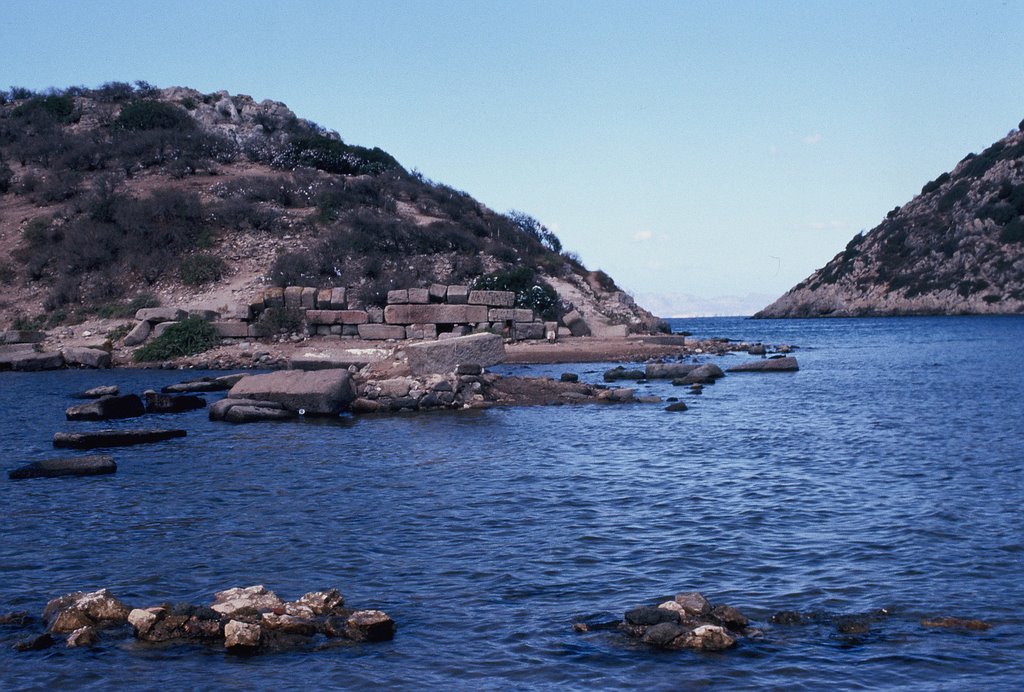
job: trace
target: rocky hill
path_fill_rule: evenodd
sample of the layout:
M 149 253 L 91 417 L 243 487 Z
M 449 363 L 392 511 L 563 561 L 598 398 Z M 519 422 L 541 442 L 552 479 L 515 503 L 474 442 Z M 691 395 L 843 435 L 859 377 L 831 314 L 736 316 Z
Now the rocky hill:
M 754 317 L 838 317 L 887 315 L 1024 314 L 1024 133 L 1019 128 L 977 155 L 969 154 L 951 171 L 926 184 L 919 195 L 906 204 L 889 212 L 884 220 L 870 232 L 856 236 L 831 261 Z
M 636 305 L 604 272 L 587 270 L 553 233 L 526 213 L 495 213 L 461 191 L 406 170 L 384 150 L 347 144 L 338 134 L 299 117 L 281 103 L 221 92 L 206 94 L 187 88 L 157 88 L 143 82 L 35 92 L 15 87 L 0 94 L 0 327 L 51 329 L 95 317 L 128 317 L 141 307 L 161 305 L 219 310 L 260 297 L 266 287 L 291 285 L 347 288 L 350 305 L 382 306 L 389 290 L 456 284 L 517 292 L 516 307 L 529 307 L 550 320 L 568 313 L 593 333 L 647 332 L 658 328 L 659 320 Z

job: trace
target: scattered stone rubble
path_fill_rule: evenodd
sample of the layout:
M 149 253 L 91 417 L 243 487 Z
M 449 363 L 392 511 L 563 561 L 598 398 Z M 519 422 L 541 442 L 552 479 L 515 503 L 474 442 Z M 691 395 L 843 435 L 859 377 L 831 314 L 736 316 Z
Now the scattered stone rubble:
M 710 651 L 723 650 L 734 646 L 739 638 L 759 635 L 760 631 L 749 628 L 749 620 L 736 608 L 722 604 L 714 606 L 699 592 L 679 593 L 672 599 L 655 606 L 643 606 L 627 611 L 618 627 L 624 633 L 654 647 L 665 649 L 696 649 Z
M 329 646 L 333 642 L 378 642 L 393 639 L 396 628 L 394 620 L 381 610 L 357 610 L 345 607 L 344 597 L 335 589 L 310 592 L 294 601 L 286 602 L 261 585 L 228 589 L 217 594 L 210 606 L 166 603 L 143 608 L 132 608 L 105 589 L 92 592 L 75 592 L 50 600 L 42 615 L 47 632 L 22 641 L 14 647 L 20 651 L 40 650 L 57 644 L 62 638 L 68 648 L 94 646 L 106 635 L 121 636 L 129 630 L 137 640 L 152 643 L 188 643 L 220 648 L 229 653 L 248 655 L 288 650 Z M 0 624 L 30 628 L 36 622 L 26 612 L 0 617 Z

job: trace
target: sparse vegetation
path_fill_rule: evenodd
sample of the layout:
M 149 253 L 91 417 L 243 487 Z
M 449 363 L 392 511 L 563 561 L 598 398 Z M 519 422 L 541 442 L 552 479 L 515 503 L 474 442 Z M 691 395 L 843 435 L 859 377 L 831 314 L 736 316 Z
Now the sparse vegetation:
M 474 283 L 472 287 L 483 290 L 515 291 L 516 295 L 515 306 L 522 308 L 529 308 L 534 310 L 546 319 L 555 319 L 558 300 L 557 294 L 551 286 L 539 279 L 530 267 L 520 267 L 509 271 L 492 273 L 479 277 Z
M 198 286 L 220 280 L 226 271 L 226 266 L 222 259 L 214 255 L 201 253 L 187 256 L 183 259 L 179 271 L 180 279 L 185 285 Z

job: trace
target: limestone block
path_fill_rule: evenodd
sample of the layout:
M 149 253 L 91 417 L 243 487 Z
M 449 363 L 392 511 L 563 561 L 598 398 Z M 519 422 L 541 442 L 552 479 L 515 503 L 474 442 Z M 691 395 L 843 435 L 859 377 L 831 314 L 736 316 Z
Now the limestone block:
M 223 338 L 247 338 L 249 334 L 249 325 L 243 322 L 228 322 L 221 321 L 211 323 L 218 335 Z
M 289 286 L 284 289 L 284 306 L 296 308 L 301 307 L 303 288 L 299 286 Z
M 81 476 L 107 474 L 116 472 L 117 467 L 112 457 L 105 455 L 75 457 L 51 459 L 36 461 L 8 472 L 8 478 L 15 479 L 38 478 L 42 477 Z
M 487 320 L 487 307 L 482 305 L 426 304 L 428 305 L 388 305 L 384 312 L 384 321 L 388 324 L 458 324 L 475 323 Z
M 468 303 L 469 287 L 464 285 L 448 285 L 446 292 L 446 299 L 449 304 L 464 304 Z
M 10 330 L 0 333 L 0 344 L 15 344 L 40 343 L 46 338 L 43 332 L 23 330 Z
M 68 347 L 63 350 L 63 356 L 66 363 L 73 366 L 75 365 L 93 368 L 103 369 L 111 367 L 111 356 L 110 351 L 99 349 L 80 347 Z
M 728 368 L 728 372 L 784 372 L 797 371 L 799 368 L 796 358 L 791 356 L 786 357 L 763 359 L 745 363 Z
M 474 363 L 485 367 L 505 361 L 505 351 L 504 344 L 500 336 L 492 334 L 479 334 L 415 344 L 406 347 L 405 352 L 411 369 L 414 375 L 421 375 L 433 373 L 446 373 L 454 371 L 457 365 L 464 363 Z
M 371 306 L 366 308 L 369 323 L 380 324 L 384 323 L 384 309 L 378 306 Z
M 124 337 L 124 345 L 127 347 L 135 346 L 144 342 L 150 335 L 152 328 L 149 322 L 143 320 L 137 324 L 135 328 Z
M 434 283 L 428 289 L 430 302 L 444 302 L 447 295 L 447 286 Z
M 396 325 L 386 324 L 362 324 L 358 326 L 358 337 L 368 340 L 405 339 L 405 327 Z
M 296 370 L 279 371 L 266 374 L 246 376 L 233 386 L 228 396 L 234 398 L 266 400 L 279 402 L 288 410 L 296 411 L 303 410 L 308 414 L 335 415 L 346 408 L 356 396 L 348 369 L 330 369 L 311 372 Z
M 537 322 L 516 322 L 514 325 L 514 335 L 517 340 L 543 340 L 546 336 L 543 323 Z
M 169 328 L 174 325 L 179 324 L 179 322 L 175 321 L 168 321 L 164 322 L 160 322 L 154 325 L 152 332 L 152 336 L 155 338 L 159 338 Z
M 407 290 L 408 299 L 408 303 L 415 304 L 425 304 L 430 302 L 430 296 L 429 289 L 423 288 L 411 288 Z
M 341 335 L 345 337 L 354 337 L 359 336 L 359 329 L 357 325 L 343 325 L 342 328 Z
M 185 319 L 187 313 L 183 310 L 175 308 L 144 308 L 137 311 L 135 318 L 141 321 L 147 321 L 153 324 L 170 321 L 179 321 Z
M 328 289 L 321 289 L 317 292 L 315 304 L 315 308 L 324 310 L 328 309 L 332 309 L 331 304 L 331 299 L 332 289 L 326 288 Z
M 347 308 L 346 295 L 346 289 L 342 287 L 342 288 L 331 288 L 330 309 L 338 310 Z
M 488 321 L 493 322 L 515 321 L 517 310 L 510 308 L 491 308 L 488 310 L 487 317 Z
M 426 324 L 411 324 L 406 327 L 406 338 L 411 339 L 433 339 L 437 337 L 436 325 L 431 322 Z
M 316 307 L 316 302 L 318 290 L 313 287 L 302 287 L 300 295 L 300 307 L 307 309 L 312 309 Z
M 387 296 L 387 304 L 404 304 L 409 302 L 408 289 L 398 289 L 394 290 L 388 291 Z
M 517 308 L 515 311 L 514 321 L 519 322 L 531 322 L 535 321 L 534 310 L 527 308 Z
M 264 290 L 264 307 L 285 307 L 285 296 L 284 289 L 280 287 L 271 287 Z
M 468 301 L 470 304 L 481 305 L 485 305 L 493 307 L 513 307 L 515 299 L 515 293 L 510 291 L 490 291 L 474 290 L 469 292 Z
M 327 325 L 362 324 L 368 322 L 368 316 L 367 312 L 358 310 L 306 310 L 306 319 L 308 323 L 316 325 Z

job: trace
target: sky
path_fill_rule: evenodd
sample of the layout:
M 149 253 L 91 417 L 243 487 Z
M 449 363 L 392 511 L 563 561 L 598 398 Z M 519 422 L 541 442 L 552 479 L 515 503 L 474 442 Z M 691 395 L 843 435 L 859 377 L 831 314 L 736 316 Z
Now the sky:
M 0 86 L 61 87 L 141 80 L 160 86 L 185 86 L 284 102 L 298 115 L 338 132 L 347 143 L 382 147 L 409 169 L 467 192 L 496 211 L 521 210 L 543 222 L 592 269 L 603 269 L 645 306 L 660 315 L 749 314 L 770 302 L 831 259 L 856 233 L 876 226 L 889 210 L 910 200 L 925 183 L 1014 129 L 1024 116 L 1024 2 L 1015 1 L 699 1 L 299 0 L 161 0 L 0 0 Z

